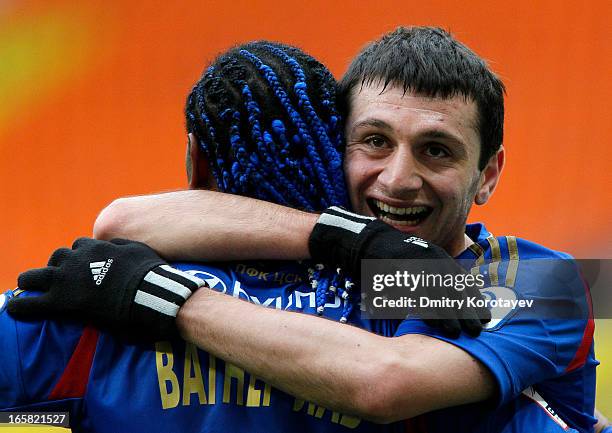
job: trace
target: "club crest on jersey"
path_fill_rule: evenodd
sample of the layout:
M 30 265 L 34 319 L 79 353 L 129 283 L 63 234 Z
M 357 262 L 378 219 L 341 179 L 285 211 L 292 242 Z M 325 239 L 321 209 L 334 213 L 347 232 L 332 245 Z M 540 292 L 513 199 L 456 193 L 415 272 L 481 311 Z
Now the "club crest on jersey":
M 113 258 L 110 258 L 105 261 L 92 262 L 89 264 L 90 268 L 95 284 L 99 286 L 102 282 L 110 268 L 113 262 Z
M 494 331 L 502 327 L 514 313 L 516 313 L 517 309 L 510 306 L 498 306 L 491 308 L 492 320 L 483 326 L 485 331 Z M 509 288 L 501 286 L 494 286 L 488 287 L 480 291 L 486 299 L 490 300 L 505 299 L 503 300 L 513 301 L 518 299 L 517 294 L 515 291 Z

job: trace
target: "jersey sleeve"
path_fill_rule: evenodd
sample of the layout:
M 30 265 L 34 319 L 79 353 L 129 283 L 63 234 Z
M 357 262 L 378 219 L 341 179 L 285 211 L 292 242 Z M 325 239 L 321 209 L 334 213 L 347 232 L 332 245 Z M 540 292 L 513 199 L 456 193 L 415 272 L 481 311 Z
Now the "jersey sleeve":
M 27 292 L 8 291 L 1 295 L 0 302 L 0 332 L 2 343 L 0 354 L 0 409 L 7 409 L 32 406 L 38 403 L 46 403 L 50 400 L 49 396 L 64 372 L 83 330 L 83 326 L 46 321 L 37 321 L 27 322 L 14 320 L 6 310 L 7 303 L 14 296 L 33 296 Z
M 561 375 L 583 365 L 592 344 L 592 332 L 589 328 L 590 299 L 582 281 L 573 265 L 568 268 L 565 264 L 559 269 L 559 262 L 523 263 L 519 265 L 516 282 L 513 288 L 503 287 L 490 287 L 483 289 L 486 299 L 533 300 L 532 307 L 519 308 L 497 307 L 492 308 L 493 319 L 479 337 L 475 338 L 462 334 L 458 339 L 450 339 L 434 328 L 429 327 L 419 320 L 411 319 L 403 321 L 399 326 L 395 336 L 410 334 L 424 334 L 447 342 L 461 348 L 488 367 L 498 384 L 499 395 L 498 404 L 504 404 L 515 398 L 529 386 Z
M 12 290 L 0 295 L 1 308 L 0 317 L 0 334 L 3 348 L 0 352 L 0 408 L 7 408 L 15 406 L 17 403 L 25 400 L 25 389 L 22 378 L 20 360 L 17 339 L 17 331 L 15 321 L 10 317 L 6 311 L 6 305 L 12 296 Z

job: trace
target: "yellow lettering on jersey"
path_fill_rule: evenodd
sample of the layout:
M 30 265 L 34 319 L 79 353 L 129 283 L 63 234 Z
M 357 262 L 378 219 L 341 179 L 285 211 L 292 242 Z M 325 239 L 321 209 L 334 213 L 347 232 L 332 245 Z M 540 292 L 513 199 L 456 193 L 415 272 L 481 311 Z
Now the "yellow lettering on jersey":
M 163 409 L 173 408 L 178 405 L 180 397 L 180 392 L 178 379 L 173 370 L 174 359 L 171 344 L 167 341 L 160 341 L 155 343 L 155 347 L 156 353 L 155 357 L 156 361 L 156 367 L 161 400 Z M 168 362 L 164 363 L 164 357 L 165 357 Z
M 355 417 L 347 415 L 342 415 L 341 419 L 340 420 L 340 424 L 348 428 L 355 428 L 360 424 L 361 420 L 360 418 Z
M 324 414 L 326 409 L 322 406 L 318 406 L 310 402 L 309 403 L 307 413 L 316 417 L 317 418 L 321 418 Z
M 250 375 L 249 383 L 248 387 L 246 405 L 248 407 L 259 407 L 261 404 L 261 390 L 255 388 L 255 383 L 257 379 L 254 375 Z
M 262 405 L 263 406 L 270 406 L 271 394 L 271 385 L 267 383 L 265 383 L 264 390 Z
M 209 354 L 208 382 L 208 393 L 209 399 L 208 404 L 216 404 L 216 358 L 211 354 Z
M 253 375 L 250 375 L 249 386 L 248 386 L 246 406 L 251 407 L 268 406 L 270 405 L 271 389 L 271 385 L 264 382 L 263 397 L 262 399 L 262 391 L 255 388 L 255 382 L 259 379 Z
M 295 398 L 293 407 L 293 411 L 297 411 L 301 410 L 305 403 L 305 400 Z
M 183 397 L 182 404 L 186 406 L 190 405 L 192 393 L 197 393 L 199 404 L 202 405 L 207 403 L 206 395 L 204 390 L 204 386 L 197 348 L 191 343 L 186 343 L 185 348 L 184 378 L 183 385 Z
M 226 362 L 225 367 L 224 389 L 223 396 L 223 403 L 230 403 L 231 397 L 231 387 L 232 379 L 237 379 L 237 385 L 236 404 L 242 406 L 244 403 L 244 377 L 245 373 L 244 370 L 230 363 Z
M 308 415 L 314 415 L 314 410 L 316 406 L 313 403 L 309 402 L 308 405 L 307 411 Z
M 361 423 L 361 419 L 359 418 L 347 415 L 341 414 L 338 412 L 334 411 L 331 413 L 331 417 L 330 421 L 333 423 L 340 424 L 348 428 L 352 429 L 357 427 Z M 307 410 L 307 414 L 313 416 L 317 418 L 322 418 L 325 413 L 326 409 L 323 407 L 310 402 L 308 402 Z M 293 411 L 299 411 L 303 409 L 307 401 L 297 398 L 294 400 Z
M 325 412 L 325 408 L 321 406 L 318 406 L 312 402 L 308 402 L 307 410 L 307 414 L 319 418 L 321 418 Z M 293 411 L 297 411 L 301 410 L 304 406 L 306 402 L 304 400 L 296 398 L 293 407 Z

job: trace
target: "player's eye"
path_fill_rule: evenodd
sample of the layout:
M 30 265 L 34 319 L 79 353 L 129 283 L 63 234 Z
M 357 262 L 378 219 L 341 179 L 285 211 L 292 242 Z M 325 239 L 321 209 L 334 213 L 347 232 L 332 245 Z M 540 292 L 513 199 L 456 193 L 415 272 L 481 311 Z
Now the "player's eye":
M 425 151 L 426 155 L 435 158 L 444 158 L 452 155 L 451 154 L 444 146 L 436 143 L 430 143 L 432 144 L 428 144 Z
M 365 138 L 364 142 L 373 148 L 382 148 L 386 146 L 387 145 L 387 141 L 385 137 L 378 135 L 372 135 Z

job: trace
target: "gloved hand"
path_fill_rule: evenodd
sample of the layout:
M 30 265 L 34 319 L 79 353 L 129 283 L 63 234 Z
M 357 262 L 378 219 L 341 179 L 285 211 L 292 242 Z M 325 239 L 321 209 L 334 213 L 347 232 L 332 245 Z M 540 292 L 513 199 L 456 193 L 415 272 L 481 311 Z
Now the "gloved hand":
M 309 238 L 309 248 L 312 259 L 317 262 L 340 267 L 356 279 L 360 278 L 361 259 L 427 259 L 426 261 L 410 260 L 411 273 L 419 273 L 421 264 L 431 269 L 431 265 L 435 264 L 437 274 L 450 275 L 466 274 L 465 270 L 443 249 L 420 238 L 406 234 L 375 218 L 352 213 L 338 207 L 329 207 L 319 218 Z M 428 325 L 440 328 L 451 337 L 457 337 L 462 330 L 473 336 L 480 335 L 483 323 L 490 321 L 491 315 L 488 308 L 474 308 L 465 304 L 461 309 L 443 308 L 428 308 L 417 311 Z M 430 299 L 443 299 L 460 300 L 469 297 L 484 299 L 477 287 L 473 286 L 467 287 L 463 290 L 457 290 L 453 287 L 439 286 L 431 286 L 425 287 L 421 285 L 413 295 L 426 297 Z
M 176 334 L 175 319 L 179 308 L 194 291 L 205 284 L 203 280 L 172 268 L 149 247 L 143 243 L 118 239 L 109 242 L 84 238 L 75 240 L 72 249 L 64 248 L 56 250 L 51 257 L 47 267 L 30 270 L 21 274 L 18 279 L 19 289 L 44 292 L 39 296 L 12 298 L 7 307 L 8 312 L 16 318 L 24 320 L 39 319 L 69 319 L 87 323 L 132 339 L 144 339 L 151 340 L 169 338 Z

